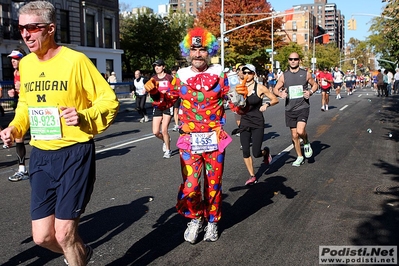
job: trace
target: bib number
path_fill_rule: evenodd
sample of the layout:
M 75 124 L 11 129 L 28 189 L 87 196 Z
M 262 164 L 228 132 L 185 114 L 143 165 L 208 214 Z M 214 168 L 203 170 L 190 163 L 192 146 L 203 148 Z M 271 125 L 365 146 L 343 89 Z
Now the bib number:
M 58 108 L 54 107 L 42 107 L 40 108 L 28 108 L 30 124 L 30 129 L 32 138 L 36 140 L 46 140 L 61 139 L 61 128 L 59 115 Z
M 288 91 L 289 99 L 294 99 L 303 98 L 303 86 L 299 85 L 294 85 L 296 86 L 289 86 Z
M 192 153 L 199 154 L 205 152 L 209 152 L 214 151 L 218 149 L 217 136 L 216 132 L 212 131 L 213 132 L 195 133 L 191 133 L 191 149 Z

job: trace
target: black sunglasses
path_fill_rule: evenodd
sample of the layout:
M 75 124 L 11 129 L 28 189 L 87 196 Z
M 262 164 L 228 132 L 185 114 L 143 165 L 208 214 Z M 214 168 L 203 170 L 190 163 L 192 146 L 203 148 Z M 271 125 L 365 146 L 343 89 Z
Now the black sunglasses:
M 288 58 L 289 61 L 299 61 L 299 58 Z
M 18 28 L 20 32 L 23 32 L 24 28 L 25 29 L 30 33 L 38 32 L 41 28 L 43 28 L 47 27 L 50 23 L 28 23 L 30 24 L 22 25 L 18 25 Z
M 249 71 L 243 71 L 244 76 L 245 75 L 248 74 L 252 74 L 255 72 Z

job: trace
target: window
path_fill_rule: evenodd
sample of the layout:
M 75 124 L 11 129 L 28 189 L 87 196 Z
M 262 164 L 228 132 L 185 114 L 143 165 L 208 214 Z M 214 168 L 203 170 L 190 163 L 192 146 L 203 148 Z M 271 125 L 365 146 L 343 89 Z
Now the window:
M 107 48 L 112 48 L 113 41 L 112 34 L 112 19 L 108 18 L 105 18 L 104 21 L 104 47 Z
M 292 36 L 292 40 L 293 42 L 297 42 L 297 36 L 295 32 Z
M 305 21 L 305 29 L 308 29 L 309 28 L 308 21 Z
M 109 76 L 111 72 L 114 71 L 114 64 L 113 60 L 109 59 L 107 59 L 106 62 L 106 72 Z
M 96 67 L 97 67 L 97 59 L 95 58 L 89 58 Z
M 94 15 L 86 14 L 86 39 L 87 43 L 86 45 L 90 47 L 95 47 L 95 17 Z
M 308 41 L 308 34 L 306 33 L 305 32 L 304 37 L 305 41 Z
M 297 30 L 297 25 L 296 21 L 292 21 L 292 28 L 293 30 Z
M 65 10 L 61 10 L 60 13 L 61 18 L 60 23 L 60 29 L 61 43 L 70 43 L 70 39 L 69 18 L 69 11 Z

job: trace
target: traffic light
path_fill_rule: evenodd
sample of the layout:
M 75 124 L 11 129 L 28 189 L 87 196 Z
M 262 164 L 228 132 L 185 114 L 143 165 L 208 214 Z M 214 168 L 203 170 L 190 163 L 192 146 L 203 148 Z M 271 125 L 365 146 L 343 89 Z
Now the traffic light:
M 352 24 L 353 30 L 356 30 L 357 29 L 356 20 L 352 18 Z
M 348 30 L 356 30 L 356 20 L 352 18 L 348 20 Z

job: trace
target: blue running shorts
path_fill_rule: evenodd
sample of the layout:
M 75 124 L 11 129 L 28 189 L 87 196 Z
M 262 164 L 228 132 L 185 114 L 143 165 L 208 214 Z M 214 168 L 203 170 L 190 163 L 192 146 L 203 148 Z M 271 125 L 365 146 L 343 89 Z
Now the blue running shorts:
M 67 220 L 78 218 L 83 213 L 92 193 L 96 177 L 95 168 L 95 149 L 94 140 L 87 141 L 89 142 L 75 144 L 71 146 L 56 150 L 51 151 L 38 149 L 34 147 L 31 152 L 29 165 L 31 190 L 31 214 L 32 220 L 42 219 L 54 214 L 56 218 Z

